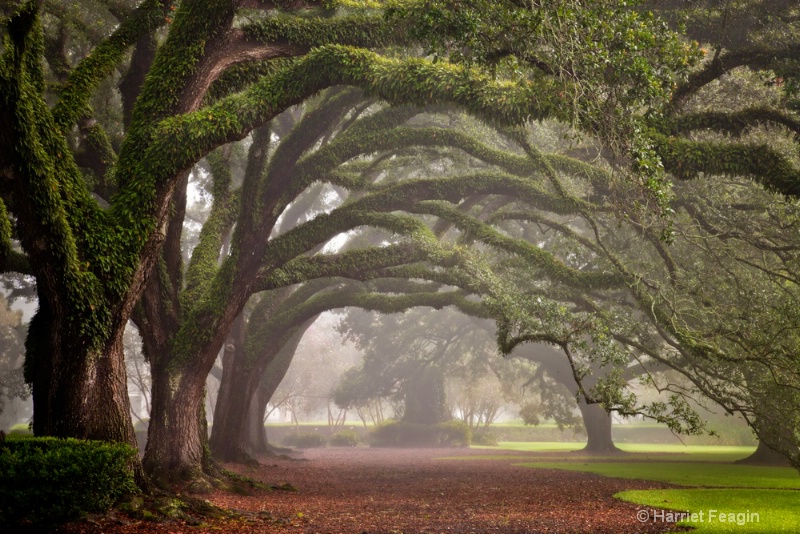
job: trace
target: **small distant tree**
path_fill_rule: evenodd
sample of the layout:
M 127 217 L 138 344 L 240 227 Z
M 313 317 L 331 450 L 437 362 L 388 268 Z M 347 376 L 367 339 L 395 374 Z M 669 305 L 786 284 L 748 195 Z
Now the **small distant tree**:
M 496 354 L 490 331 L 480 321 L 451 310 L 436 312 L 425 310 L 413 310 L 402 314 L 382 316 L 352 310 L 343 320 L 339 329 L 364 352 L 364 360 L 360 366 L 349 371 L 337 388 L 334 399 L 341 406 L 368 406 L 389 398 L 402 405 L 397 411 L 401 420 L 412 423 L 433 424 L 451 419 L 454 415 L 454 408 L 460 408 L 457 414 L 472 426 L 491 422 L 499 413 L 506 397 L 493 398 L 494 391 L 485 390 L 479 395 L 480 382 L 498 378 L 493 372 L 490 358 Z M 461 393 L 455 398 L 447 399 L 448 384 L 462 384 Z

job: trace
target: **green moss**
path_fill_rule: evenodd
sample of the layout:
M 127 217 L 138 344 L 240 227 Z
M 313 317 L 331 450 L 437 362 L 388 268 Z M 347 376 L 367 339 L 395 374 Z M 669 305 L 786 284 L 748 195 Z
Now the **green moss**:
M 126 52 L 140 36 L 153 31 L 164 23 L 164 13 L 162 2 L 158 0 L 146 0 L 134 10 L 130 16 L 126 17 L 112 35 L 96 46 L 89 55 L 70 71 L 67 81 L 53 112 L 56 127 L 65 134 L 81 115 L 91 116 L 87 112 L 90 98 L 95 88 L 118 67 Z
M 268 120 L 287 107 L 300 101 L 328 86 L 343 84 L 360 87 L 369 95 L 375 95 L 394 104 L 425 104 L 450 102 L 461 105 L 473 113 L 491 122 L 523 123 L 527 120 L 558 116 L 558 106 L 546 98 L 551 89 L 546 81 L 512 84 L 489 80 L 483 75 L 456 67 L 432 63 L 422 60 L 399 60 L 384 58 L 368 51 L 338 46 L 327 46 L 316 49 L 240 94 L 228 97 L 204 110 L 163 121 L 156 136 L 157 141 L 148 150 L 145 160 L 149 166 L 155 165 L 150 174 L 167 175 L 196 161 L 203 153 L 224 142 L 241 138 L 255 126 Z
M 65 337 L 75 340 L 77 346 L 96 347 L 110 325 L 107 298 L 120 288 L 113 283 L 120 272 L 115 269 L 116 253 L 109 238 L 113 231 L 108 219 L 89 195 L 64 139 L 59 133 L 48 107 L 44 101 L 37 81 L 42 78 L 41 65 L 35 60 L 17 62 L 11 77 L 2 76 L 3 107 L 15 110 L 11 133 L 17 140 L 13 153 L 9 155 L 13 172 L 21 179 L 15 182 L 20 189 L 10 192 L 14 210 L 22 229 L 20 237 L 23 247 L 30 255 L 35 273 L 45 266 L 55 273 L 55 287 L 49 288 L 59 293 L 66 311 Z M 16 49 L 22 58 L 36 58 L 41 50 L 41 29 L 35 10 L 31 15 L 30 27 L 27 33 L 22 33 Z M 40 236 L 47 236 L 47 243 L 42 243 Z
M 232 179 L 230 172 L 230 161 L 217 151 L 209 155 L 208 159 L 213 183 L 212 189 L 214 197 L 211 212 L 201 230 L 198 244 L 194 249 L 186 274 L 186 286 L 180 297 L 183 309 L 190 309 L 193 302 L 200 298 L 211 282 L 218 268 L 219 258 L 219 253 L 223 240 L 233 226 L 239 212 L 240 202 L 240 191 L 230 192 L 230 186 Z
M 800 170 L 796 169 L 787 159 L 766 145 L 756 145 L 714 142 L 697 142 L 672 137 L 656 136 L 657 145 L 656 149 L 662 160 L 666 170 L 680 179 L 695 179 L 702 173 L 706 174 L 731 177 L 748 177 L 770 189 L 795 198 L 800 197 Z
M 284 16 L 271 17 L 256 23 L 245 25 L 242 29 L 248 39 L 267 44 L 283 43 L 310 48 L 330 44 L 345 45 L 372 48 L 380 48 L 409 41 L 405 33 L 396 31 L 396 26 L 390 25 L 381 14 L 351 14 L 332 18 L 312 17 Z

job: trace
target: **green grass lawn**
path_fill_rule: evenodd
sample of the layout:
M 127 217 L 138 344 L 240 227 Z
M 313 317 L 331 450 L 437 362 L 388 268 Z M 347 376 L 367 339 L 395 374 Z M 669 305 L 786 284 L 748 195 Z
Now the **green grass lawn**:
M 800 476 L 796 470 L 786 467 L 774 467 L 739 465 L 716 463 L 682 462 L 621 461 L 607 462 L 554 462 L 538 461 L 517 464 L 526 467 L 559 469 L 588 472 L 609 477 L 657 481 L 685 486 L 790 489 L 800 489 Z M 800 506 L 800 492 L 797 492 L 798 504 Z
M 635 458 L 639 460 L 702 461 L 731 462 L 745 457 L 751 454 L 756 448 L 749 446 L 708 446 L 694 445 L 686 446 L 679 444 L 640 444 L 616 444 L 619 448 L 626 452 L 640 454 Z M 584 447 L 584 443 L 572 442 L 500 442 L 499 446 L 473 446 L 474 449 L 495 450 L 506 450 L 535 453 L 550 453 L 557 452 L 574 453 L 579 456 L 577 452 Z M 615 455 L 601 456 L 595 455 L 591 458 L 603 459 L 608 458 L 621 458 Z
M 719 490 L 707 489 L 670 489 L 668 490 L 644 490 L 626 491 L 616 494 L 615 497 L 626 501 L 651 507 L 694 512 L 694 516 L 677 524 L 694 527 L 698 533 L 800 533 L 800 492 L 788 490 L 768 490 L 734 489 Z M 650 512 L 650 520 L 659 520 L 660 516 L 658 512 Z
M 582 443 L 574 442 L 500 442 L 499 446 L 480 446 L 474 445 L 470 448 L 476 449 L 495 450 L 508 450 L 530 452 L 567 452 L 579 450 L 584 446 Z
M 649 480 L 694 487 L 690 489 L 639 490 L 622 492 L 614 496 L 623 500 L 659 509 L 688 512 L 678 524 L 693 527 L 702 533 L 789 533 L 800 532 L 800 474 L 792 468 L 737 465 L 729 463 L 752 452 L 752 447 L 684 446 L 640 444 L 627 444 L 620 447 L 632 454 L 589 458 L 577 455 L 574 461 L 568 461 L 568 455 L 553 455 L 551 446 L 531 443 L 526 447 L 516 444 L 501 444 L 500 448 L 531 453 L 550 452 L 550 462 L 541 456 L 536 461 L 517 464 L 525 467 L 559 469 L 588 472 L 610 477 Z M 650 510 L 648 521 L 663 521 L 669 512 Z

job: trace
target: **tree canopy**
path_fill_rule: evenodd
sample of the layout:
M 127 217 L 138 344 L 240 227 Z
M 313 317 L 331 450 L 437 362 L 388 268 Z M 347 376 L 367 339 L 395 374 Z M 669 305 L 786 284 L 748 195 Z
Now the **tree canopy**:
M 562 349 L 584 400 L 628 414 L 642 413 L 686 432 L 702 428 L 684 398 L 696 391 L 672 391 L 666 402 L 641 405 L 627 387 L 631 372 L 666 367 L 683 371 L 697 390 L 748 418 L 760 437 L 798 461 L 797 322 L 798 74 L 798 9 L 790 2 L 679 2 L 468 0 L 329 1 L 135 0 L 75 2 L 11 0 L 0 3 L 2 54 L 0 58 L 0 266 L 35 277 L 39 306 L 26 338 L 25 379 L 32 385 L 36 434 L 133 442 L 121 339 L 129 318 L 138 325 L 153 375 L 153 417 L 144 465 L 152 475 L 196 480 L 200 490 L 210 472 L 202 410 L 205 379 L 243 314 L 264 319 L 246 338 L 258 348 L 233 343 L 252 375 L 242 407 L 247 408 L 268 365 L 323 311 L 347 305 L 394 312 L 419 304 L 458 306 L 497 321 L 499 349 L 508 354 L 524 343 L 548 343 Z M 190 254 L 183 249 L 190 176 L 205 175 L 213 205 Z M 380 229 L 383 240 L 329 254 L 324 249 L 333 238 L 361 228 Z M 326 194 L 337 194 L 342 203 L 320 208 Z

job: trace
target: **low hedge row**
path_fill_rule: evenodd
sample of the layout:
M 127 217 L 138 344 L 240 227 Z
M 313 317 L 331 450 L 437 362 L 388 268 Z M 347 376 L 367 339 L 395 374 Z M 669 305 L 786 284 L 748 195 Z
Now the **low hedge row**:
M 358 432 L 351 430 L 342 430 L 333 435 L 330 440 L 330 445 L 337 447 L 353 447 L 358 446 L 361 441 L 361 437 Z
M 472 436 L 471 428 L 462 421 L 455 420 L 433 425 L 418 424 L 394 421 L 381 424 L 375 427 L 370 434 L 370 441 L 372 445 L 378 447 L 461 446 L 465 447 L 470 445 Z
M 307 431 L 303 432 L 296 432 L 285 437 L 283 443 L 291 447 L 306 448 L 314 448 L 325 447 L 327 444 L 327 438 L 319 432 L 313 431 Z
M 135 449 L 125 444 L 67 439 L 22 437 L 10 437 L 0 442 L 0 524 L 11 525 L 26 523 L 41 525 L 53 524 L 74 519 L 87 512 L 105 512 L 124 495 L 134 492 L 136 488 L 130 463 L 136 453 Z
M 282 443 L 290 447 L 305 448 L 315 448 L 324 447 L 328 445 L 335 447 L 355 447 L 360 443 L 361 437 L 358 432 L 350 430 L 342 430 L 332 435 L 329 440 L 325 435 L 318 431 L 314 431 L 296 432 L 288 434 L 283 438 Z

